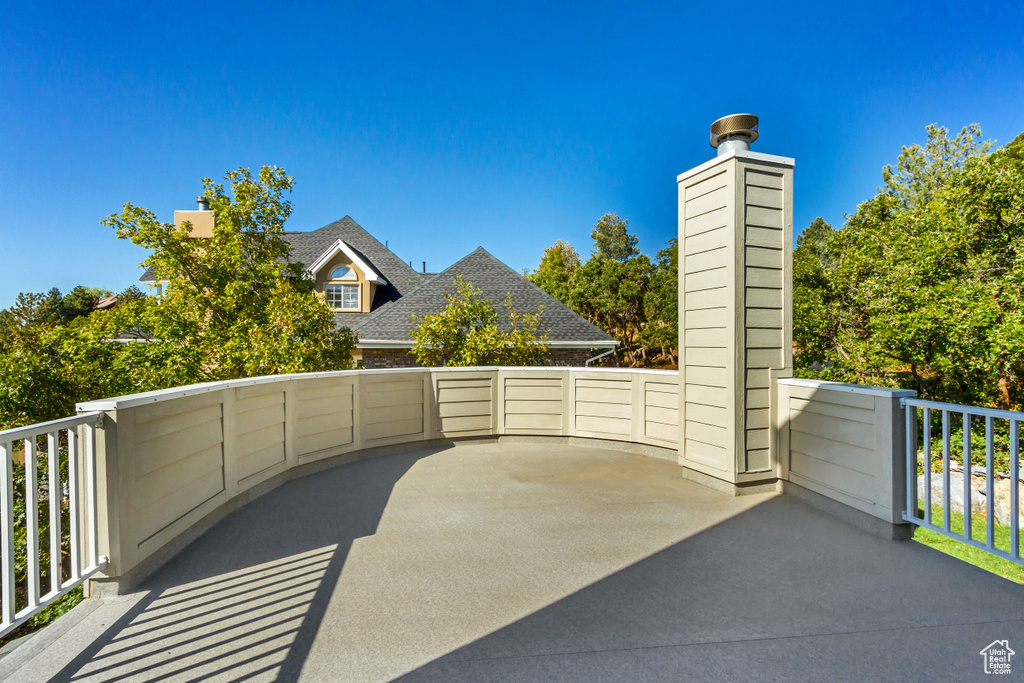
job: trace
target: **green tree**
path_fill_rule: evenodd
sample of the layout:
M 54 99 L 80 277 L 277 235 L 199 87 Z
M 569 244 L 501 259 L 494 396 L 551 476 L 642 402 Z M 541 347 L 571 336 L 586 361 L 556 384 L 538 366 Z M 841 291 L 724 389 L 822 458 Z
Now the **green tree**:
M 21 295 L 14 306 L 0 313 L 0 428 L 56 419 L 73 413 L 75 402 L 199 382 L 268 374 L 349 369 L 354 338 L 348 330 L 336 331 L 331 312 L 299 264 L 283 265 L 289 246 L 281 237 L 291 206 L 282 196 L 294 183 L 281 169 L 264 167 L 255 178 L 246 168 L 227 173 L 231 192 L 205 178 L 203 185 L 215 216 L 214 236 L 208 239 L 192 239 L 188 222 L 179 227 L 158 221 L 150 211 L 127 204 L 122 213 L 104 220 L 121 236 L 154 251 L 145 262 L 170 283 L 163 297 L 145 297 L 133 286 L 120 295 L 116 308 L 80 314 L 102 291 L 77 288 L 67 295 Z
M 673 237 L 664 249 L 657 252 L 650 280 L 650 287 L 644 302 L 646 324 L 640 335 L 640 343 L 645 348 L 658 351 L 661 355 L 677 362 L 678 353 L 678 239 Z
M 193 368 L 198 380 L 226 379 L 267 374 L 350 368 L 354 339 L 348 330 L 336 331 L 330 311 L 315 291 L 301 264 L 282 265 L 289 255 L 289 245 L 281 236 L 292 205 L 282 197 L 293 188 L 294 180 L 280 168 L 263 166 L 257 176 L 244 168 L 226 173 L 231 192 L 207 178 L 203 180 L 204 193 L 215 216 L 212 239 L 191 239 L 191 224 L 186 221 L 180 226 L 159 222 L 152 212 L 126 203 L 122 214 L 109 216 L 103 223 L 116 229 L 117 235 L 154 252 L 143 264 L 152 267 L 158 278 L 170 282 L 161 300 L 144 300 L 134 311 L 138 319 L 135 326 L 174 350 L 184 367 Z M 152 351 L 159 357 L 168 352 L 167 347 Z M 148 350 L 135 353 L 149 356 Z
M 615 213 L 608 213 L 603 215 L 595 225 L 591 233 L 591 237 L 594 241 L 594 247 L 593 254 L 608 259 L 624 262 L 639 255 L 637 235 L 628 233 L 627 226 L 628 221 L 622 219 Z
M 46 304 L 50 312 L 62 323 L 67 323 L 76 318 L 84 316 L 92 312 L 99 300 L 112 294 L 110 290 L 77 286 L 64 296 L 57 288 L 53 288 L 46 294 Z
M 541 364 L 548 359 L 547 332 L 538 334 L 541 310 L 534 314 L 517 312 L 513 306 L 510 292 L 505 302 L 506 318 L 504 326 L 492 302 L 480 298 L 482 291 L 460 276 L 454 281 L 457 291 L 455 295 L 445 293 L 448 304 L 438 314 L 412 317 L 418 323 L 413 332 L 414 345 L 411 352 L 422 366 L 527 366 Z
M 848 217 L 845 228 L 826 235 L 816 247 L 812 240 L 800 245 L 795 263 L 795 340 L 808 352 L 801 360 L 801 372 L 865 382 L 909 386 L 923 395 L 947 401 L 1020 408 L 1024 397 L 1024 172 L 1015 142 L 992 153 L 975 126 L 965 128 L 951 140 L 946 129 L 930 125 L 927 145 L 905 148 L 894 169 L 888 166 L 884 175 L 885 187 Z
M 831 273 L 836 260 L 829 250 L 829 242 L 834 232 L 832 226 L 819 216 L 798 236 L 793 258 L 793 280 L 794 284 L 793 307 L 794 320 L 799 322 L 794 325 L 795 361 L 798 367 L 820 366 L 829 361 L 831 351 L 835 349 L 835 344 L 838 320 L 835 314 L 835 298 L 831 291 Z
M 529 280 L 559 300 L 564 302 L 568 300 L 574 275 L 581 262 L 579 254 L 575 248 L 567 241 L 559 239 L 551 246 L 545 249 L 540 263 L 536 270 L 526 275 Z
M 561 240 L 546 249 L 540 265 L 529 277 L 537 285 L 619 341 L 611 362 L 632 366 L 650 366 L 658 359 L 673 361 L 678 352 L 678 246 L 675 238 L 660 252 L 654 262 L 639 250 L 637 236 L 627 231 L 628 222 L 612 212 L 599 218 L 591 233 L 594 242 L 590 257 L 581 264 L 576 250 Z

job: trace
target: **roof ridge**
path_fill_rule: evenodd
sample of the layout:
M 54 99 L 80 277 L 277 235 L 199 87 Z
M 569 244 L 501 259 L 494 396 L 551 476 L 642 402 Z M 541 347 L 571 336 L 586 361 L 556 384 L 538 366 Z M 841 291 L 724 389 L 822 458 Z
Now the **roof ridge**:
M 548 315 L 562 316 L 569 315 L 577 319 L 586 329 L 600 337 L 611 340 L 608 334 L 572 309 L 527 279 L 519 272 L 480 246 L 387 306 L 380 309 L 359 324 L 359 328 L 371 327 L 378 322 L 387 327 L 389 318 L 397 324 L 404 311 L 410 309 L 413 314 L 421 304 L 417 299 L 421 299 L 425 289 L 430 292 L 429 297 L 437 294 L 429 288 L 445 276 L 463 275 L 461 265 L 472 257 L 485 256 L 488 262 L 486 267 L 498 271 L 499 277 L 506 277 L 510 273 L 515 277 L 511 278 L 518 283 L 514 287 L 519 287 L 526 283 L 533 296 L 540 298 L 539 306 L 549 311 Z M 493 268 L 494 264 L 499 264 L 504 267 L 504 271 Z M 494 299 L 491 303 L 497 307 L 503 302 Z M 472 277 L 466 277 L 467 281 L 472 283 Z
M 391 255 L 405 268 L 410 272 L 419 276 L 420 274 L 410 265 L 402 259 L 385 244 L 380 242 L 376 237 L 357 222 L 348 213 L 344 217 L 318 229 L 318 231 L 339 223 L 343 223 L 347 221 L 360 230 L 371 240 L 378 246 Z

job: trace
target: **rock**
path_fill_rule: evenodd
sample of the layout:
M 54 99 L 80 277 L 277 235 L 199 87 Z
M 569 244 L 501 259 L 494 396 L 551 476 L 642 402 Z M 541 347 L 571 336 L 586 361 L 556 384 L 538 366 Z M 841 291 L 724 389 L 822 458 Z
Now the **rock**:
M 962 514 L 964 509 L 964 474 L 951 471 L 950 476 L 950 499 L 952 511 Z M 971 510 L 975 512 L 984 510 L 986 506 L 986 496 L 978 492 L 978 487 L 984 484 L 984 479 L 979 477 L 972 477 Z M 943 472 L 931 472 L 932 505 L 943 505 Z M 923 506 L 925 500 L 924 481 L 924 474 L 918 476 L 918 502 Z
M 1005 526 L 1010 526 L 1011 518 L 1011 502 L 1012 485 L 1016 483 L 1018 487 L 1018 501 L 1019 505 L 1024 504 L 1024 484 L 1018 482 L 1013 482 L 1009 479 L 997 481 L 994 487 L 995 497 L 994 502 L 996 521 Z M 1024 516 L 1018 508 L 1018 529 L 1024 528 Z

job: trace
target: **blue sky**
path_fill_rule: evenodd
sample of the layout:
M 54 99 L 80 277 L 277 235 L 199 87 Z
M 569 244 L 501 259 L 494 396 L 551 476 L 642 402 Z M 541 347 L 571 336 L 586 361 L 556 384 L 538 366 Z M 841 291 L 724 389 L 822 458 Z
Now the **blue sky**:
M 619 212 L 651 255 L 676 233 L 676 175 L 712 157 L 707 126 L 723 114 L 749 111 L 761 117 L 761 137 L 754 150 L 795 157 L 795 228 L 801 230 L 818 214 L 837 225 L 879 186 L 882 165 L 893 162 L 904 144 L 923 142 L 927 123 L 956 127 L 979 122 L 986 136 L 1004 144 L 1024 129 L 1024 3 L 889 2 L 883 3 L 564 3 L 325 3 L 325 8 L 293 3 L 2 3 L 0 16 L 0 307 L 10 306 L 18 292 L 88 285 L 120 290 L 136 281 L 144 251 L 119 239 L 98 221 L 130 200 L 169 221 L 175 209 L 192 209 L 202 176 L 221 178 L 227 169 L 276 163 L 297 179 L 289 230 L 310 230 L 349 214 L 405 259 L 437 271 L 481 245 L 517 269 L 535 267 L 545 246 L 563 237 L 588 254 L 592 224 L 605 212 Z

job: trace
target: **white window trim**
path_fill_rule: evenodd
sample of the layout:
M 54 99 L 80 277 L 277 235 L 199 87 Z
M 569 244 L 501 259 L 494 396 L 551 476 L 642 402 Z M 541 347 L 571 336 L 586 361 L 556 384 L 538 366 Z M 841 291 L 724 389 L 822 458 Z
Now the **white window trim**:
M 347 312 L 357 312 L 361 311 L 361 306 L 362 286 L 358 283 L 354 283 L 337 280 L 333 280 L 326 283 L 324 288 L 325 300 L 332 311 Z M 342 304 L 344 301 L 344 287 L 354 287 L 356 290 L 356 304 L 354 308 L 348 308 L 333 306 L 329 300 L 327 287 L 338 287 L 342 288 L 340 292 Z

